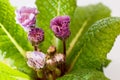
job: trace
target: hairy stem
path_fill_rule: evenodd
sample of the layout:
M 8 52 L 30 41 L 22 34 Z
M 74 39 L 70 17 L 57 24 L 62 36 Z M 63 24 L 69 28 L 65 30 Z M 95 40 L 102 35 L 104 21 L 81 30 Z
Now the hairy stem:
M 43 70 L 43 76 L 42 80 L 47 80 L 46 77 L 47 79 L 45 68 Z
M 38 51 L 38 46 L 35 45 L 34 48 L 35 51 Z
M 66 58 L 66 43 L 64 39 L 63 41 L 63 53 L 65 56 Z
M 56 80 L 56 75 L 54 70 L 52 73 L 53 76 L 53 80 Z
M 41 80 L 43 79 L 37 78 L 37 80 Z
M 65 59 L 64 63 L 61 64 L 61 72 L 62 72 L 61 76 L 62 76 L 65 74 L 66 68 L 66 43 L 64 39 L 63 42 L 63 53 L 65 58 L 64 61 Z

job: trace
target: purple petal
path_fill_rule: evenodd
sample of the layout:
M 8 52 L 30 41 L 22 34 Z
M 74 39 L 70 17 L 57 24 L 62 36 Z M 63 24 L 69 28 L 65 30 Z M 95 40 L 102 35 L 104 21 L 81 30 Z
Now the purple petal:
M 68 38 L 70 34 L 69 25 L 70 21 L 70 17 L 68 16 L 58 16 L 54 18 L 53 18 L 50 23 L 50 27 L 54 33 L 56 37 L 57 37 L 63 40 L 64 39 Z
M 31 52 L 27 53 L 27 57 L 28 61 L 27 62 L 28 66 L 36 70 L 38 70 L 44 67 L 45 63 L 45 59 L 46 55 L 44 53 L 36 51 Z
M 36 20 L 36 16 L 38 13 L 37 9 L 35 8 L 27 7 L 23 6 L 25 7 L 21 7 L 20 9 L 16 10 L 16 17 L 17 23 L 18 23 L 24 27 L 22 28 L 26 29 L 24 30 L 27 31 L 31 29 L 31 27 L 35 26 Z

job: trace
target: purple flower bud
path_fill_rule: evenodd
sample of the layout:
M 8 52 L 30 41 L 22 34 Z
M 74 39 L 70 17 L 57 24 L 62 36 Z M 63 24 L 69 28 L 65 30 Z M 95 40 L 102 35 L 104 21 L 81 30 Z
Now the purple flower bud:
M 70 21 L 70 17 L 68 16 L 60 16 L 56 17 L 51 20 L 50 27 L 54 33 L 56 37 L 57 37 L 63 40 L 69 37 L 70 35 L 69 25 Z
M 45 59 L 46 55 L 44 53 L 36 51 L 32 51 L 34 52 L 29 52 L 27 53 L 27 57 L 28 61 L 27 62 L 28 66 L 36 70 L 38 70 L 44 67 L 45 63 Z
M 27 7 L 23 6 L 25 7 L 21 7 L 20 9 L 16 10 L 16 19 L 19 24 L 21 24 L 26 31 L 29 31 L 31 27 L 35 26 L 36 20 L 36 16 L 38 13 L 38 12 L 36 8 Z
M 28 38 L 31 42 L 33 45 L 37 45 L 44 40 L 44 31 L 42 29 L 38 28 L 33 28 L 29 31 L 28 36 Z

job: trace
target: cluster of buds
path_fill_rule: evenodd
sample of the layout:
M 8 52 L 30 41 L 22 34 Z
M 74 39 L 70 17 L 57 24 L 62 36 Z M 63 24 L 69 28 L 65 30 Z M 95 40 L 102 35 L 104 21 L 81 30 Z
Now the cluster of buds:
M 61 76 L 62 72 L 61 74 L 62 70 L 61 72 L 62 67 L 61 66 L 64 62 L 65 64 L 65 58 L 64 54 L 60 53 L 57 53 L 56 47 L 54 46 L 50 46 L 47 51 L 47 52 L 46 56 L 44 53 L 38 51 L 28 52 L 27 53 L 27 57 L 28 61 L 27 62 L 28 66 L 34 69 L 35 71 L 40 72 L 40 71 L 44 74 L 45 74 L 46 77 L 44 78 L 47 80 L 54 80 L 58 77 Z M 39 78 L 43 78 L 43 76 L 39 76 Z
M 44 40 L 44 32 L 41 28 L 37 28 L 36 25 L 36 15 L 38 14 L 38 10 L 36 8 L 24 7 L 26 6 L 19 8 L 21 9 L 16 10 L 16 17 L 17 21 L 23 28 L 27 33 L 28 31 L 28 40 L 32 43 L 33 47 L 34 45 L 38 45 L 40 43 Z
M 61 65 L 65 62 L 65 57 L 63 53 L 57 53 L 56 47 L 54 46 L 50 46 L 47 51 L 46 60 L 46 67 L 48 71 L 47 75 L 48 74 L 51 74 L 53 79 L 51 80 L 56 80 L 54 79 L 62 75 L 61 71 L 62 73 L 61 69 L 62 69 Z
M 64 54 L 60 53 L 57 53 L 56 51 L 56 47 L 54 46 L 50 46 L 47 51 L 48 53 L 46 58 L 47 58 L 46 64 L 49 65 L 54 65 L 55 63 L 55 66 L 58 66 L 59 64 L 64 62 L 65 61 L 65 57 Z
M 23 7 L 17 10 L 16 11 L 16 17 L 17 21 L 23 28 L 28 34 L 28 39 L 31 43 L 34 48 L 34 51 L 27 52 L 26 57 L 27 55 L 27 62 L 28 66 L 32 68 L 36 71 L 37 71 L 38 77 L 44 80 L 55 80 L 57 76 L 58 77 L 64 74 L 63 72 L 66 72 L 64 71 L 65 66 L 66 52 L 65 40 L 69 37 L 71 33 L 70 32 L 69 28 L 70 18 L 69 16 L 58 16 L 52 19 L 50 23 L 50 27 L 51 29 L 54 33 L 56 37 L 63 41 L 63 53 L 57 53 L 56 47 L 54 46 L 50 46 L 47 51 L 47 54 L 44 53 L 40 51 L 38 47 L 40 43 L 44 41 L 44 31 L 40 28 L 36 27 L 36 15 L 38 14 L 38 10 L 36 8 L 24 7 Z M 43 74 L 43 76 L 41 76 L 40 77 L 39 72 Z

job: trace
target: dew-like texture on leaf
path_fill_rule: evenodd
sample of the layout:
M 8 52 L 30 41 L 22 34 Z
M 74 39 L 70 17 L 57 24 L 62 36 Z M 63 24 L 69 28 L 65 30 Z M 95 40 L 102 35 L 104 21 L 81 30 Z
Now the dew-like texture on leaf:
M 85 34 L 81 41 L 82 42 L 77 43 L 76 47 L 77 46 L 81 45 L 81 48 L 74 49 L 76 50 L 74 51 L 79 52 L 76 57 L 77 58 L 75 62 L 74 60 L 75 65 L 73 66 L 75 70 L 78 69 L 79 69 L 79 67 L 85 68 L 89 68 L 90 70 L 90 68 L 102 71 L 103 70 L 102 68 L 108 65 L 110 61 L 107 58 L 107 54 L 111 49 L 117 36 L 120 34 L 120 18 L 116 18 L 112 17 L 113 18 L 106 18 L 96 22 L 96 23 L 91 26 Z
M 62 77 L 57 79 L 58 80 L 108 80 L 110 79 L 106 78 L 102 72 L 92 69 L 87 69 L 81 68 L 83 69 L 79 69 L 71 72 Z
M 29 68 L 28 67 L 26 63 L 26 60 L 22 57 L 25 55 L 25 51 L 28 50 L 32 50 L 31 44 L 28 42 L 26 32 L 24 32 L 24 31 L 20 25 L 16 24 L 15 18 L 15 14 L 14 9 L 10 4 L 8 0 L 0 0 L 0 50 L 2 50 L 2 51 L 7 53 L 5 57 L 10 58 L 13 60 L 14 60 L 14 64 L 12 65 L 14 65 L 18 68 L 17 69 L 27 74 L 31 74 L 33 77 L 33 73 L 35 73 Z
M 62 42 L 60 41 L 55 37 L 53 33 L 50 29 L 50 20 L 55 17 L 57 16 L 64 15 L 70 15 L 68 16 L 72 17 L 76 6 L 76 0 L 36 0 L 36 2 L 39 12 L 40 12 L 37 17 L 38 17 L 37 20 L 37 25 L 42 28 L 45 32 L 45 41 L 44 41 L 42 46 L 39 46 L 43 49 L 41 50 L 46 50 L 51 44 L 55 45 L 57 48 L 58 49 L 62 47 L 58 45 Z
M 77 7 L 75 11 L 73 21 L 71 23 L 71 27 L 70 25 L 71 31 L 71 35 L 69 39 L 68 38 L 67 54 L 68 58 L 67 56 L 67 62 L 70 63 L 71 63 L 71 62 L 79 52 L 79 50 L 81 47 L 82 46 L 77 43 L 81 43 L 81 39 L 84 35 L 84 33 L 88 30 L 90 26 L 96 22 L 98 20 L 102 19 L 106 17 L 109 17 L 110 16 L 110 12 L 109 8 L 108 8 L 104 5 L 100 3 L 99 4 L 86 6 L 84 7 Z M 74 50 L 77 49 L 78 49 L 78 51 Z
M 23 73 L 11 68 L 11 67 L 8 66 L 1 62 L 0 63 L 0 80 L 31 80 L 29 76 Z

